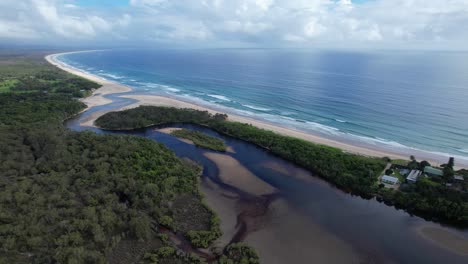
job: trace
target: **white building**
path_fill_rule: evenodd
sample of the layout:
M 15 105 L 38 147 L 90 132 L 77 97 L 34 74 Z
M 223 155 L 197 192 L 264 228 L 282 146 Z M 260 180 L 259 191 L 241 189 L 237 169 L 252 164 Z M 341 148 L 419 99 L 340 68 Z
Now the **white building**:
M 460 182 L 464 181 L 464 177 L 460 175 L 455 175 L 454 178 L 455 181 L 462 181 Z
M 384 175 L 381 180 L 383 182 L 389 184 L 394 185 L 399 183 L 399 179 L 398 178 L 386 175 Z
M 406 178 L 409 183 L 416 183 L 419 177 L 422 173 L 422 171 L 416 170 L 412 170 L 407 177 L 408 178 Z

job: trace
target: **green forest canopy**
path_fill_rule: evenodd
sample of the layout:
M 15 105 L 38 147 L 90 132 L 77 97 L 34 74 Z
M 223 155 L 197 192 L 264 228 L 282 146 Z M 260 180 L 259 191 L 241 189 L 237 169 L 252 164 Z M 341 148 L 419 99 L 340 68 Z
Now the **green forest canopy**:
M 199 111 L 191 109 L 181 109 L 165 107 L 147 106 L 140 107 L 119 112 L 112 112 L 102 116 L 96 120 L 96 125 L 103 128 L 119 130 L 124 129 L 131 129 L 170 123 L 192 123 L 207 126 L 216 131 L 257 145 L 268 150 L 272 153 L 303 167 L 344 190 L 370 198 L 376 196 L 387 203 L 406 210 L 411 213 L 437 221 L 441 221 L 463 227 L 468 227 L 468 194 L 447 188 L 444 184 L 437 184 L 431 181 L 422 180 L 404 191 L 392 190 L 377 186 L 377 178 L 384 168 L 388 160 L 361 156 L 344 152 L 338 149 L 309 142 L 299 139 L 282 135 L 247 124 L 227 121 L 225 115 L 212 115 L 205 111 Z
M 179 159 L 174 153 L 161 144 L 148 139 L 129 136 L 99 135 L 89 132 L 73 132 L 64 128 L 62 122 L 86 107 L 72 97 L 77 96 L 71 91 L 62 90 L 60 82 L 73 82 L 76 89 L 87 87 L 92 89 L 98 85 L 82 86 L 87 83 L 74 82 L 72 77 L 36 58 L 32 61 L 24 61 L 22 56 L 19 64 L 16 58 L 0 61 L 0 80 L 21 80 L 31 74 L 45 82 L 42 90 L 24 88 L 29 91 L 12 88 L 0 95 L 0 263 L 106 263 L 108 257 L 121 242 L 134 243 L 141 241 L 157 241 L 172 247 L 160 232 L 162 226 L 186 234 L 197 234 L 194 245 L 207 246 L 220 235 L 219 220 L 213 212 L 203 204 L 198 189 L 199 166 L 189 161 Z M 196 258 L 187 253 L 166 257 L 180 263 L 189 263 Z M 239 263 L 235 258 L 229 258 L 230 263 Z M 143 260 L 144 253 L 133 257 Z

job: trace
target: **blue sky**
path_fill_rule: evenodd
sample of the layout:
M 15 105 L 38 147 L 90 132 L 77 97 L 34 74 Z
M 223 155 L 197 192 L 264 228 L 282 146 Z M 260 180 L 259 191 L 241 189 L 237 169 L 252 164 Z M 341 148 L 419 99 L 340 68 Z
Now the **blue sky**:
M 466 49 L 468 42 L 468 27 L 459 26 L 468 24 L 468 0 L 178 0 L 22 0 L 0 0 L 0 44 L 6 43 L 71 44 L 75 45 L 126 46 L 142 45 L 146 46 L 233 47 L 302 47 L 373 48 L 415 48 Z

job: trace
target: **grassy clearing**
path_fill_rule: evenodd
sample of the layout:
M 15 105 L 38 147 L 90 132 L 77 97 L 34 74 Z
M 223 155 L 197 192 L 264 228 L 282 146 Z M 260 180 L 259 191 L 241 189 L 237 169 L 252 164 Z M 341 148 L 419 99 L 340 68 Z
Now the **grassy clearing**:
M 5 80 L 0 82 L 0 93 L 9 92 L 10 92 L 11 88 L 15 86 L 18 82 L 18 80 Z
M 221 140 L 217 138 L 207 135 L 201 132 L 185 129 L 179 129 L 181 130 L 176 130 L 170 133 L 173 135 L 177 137 L 187 139 L 192 141 L 196 146 L 200 147 L 217 151 L 226 151 L 226 147 L 225 143 Z

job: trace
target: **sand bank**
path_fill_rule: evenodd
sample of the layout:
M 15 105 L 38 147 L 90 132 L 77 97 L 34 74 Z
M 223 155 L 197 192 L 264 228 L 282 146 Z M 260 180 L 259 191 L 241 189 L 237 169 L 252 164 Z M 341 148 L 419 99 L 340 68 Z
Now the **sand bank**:
M 204 153 L 205 156 L 216 164 L 219 170 L 219 176 L 223 182 L 245 192 L 258 196 L 270 194 L 276 192 L 276 189 L 267 183 L 263 181 L 258 178 L 251 172 L 241 164 L 235 159 L 228 155 L 216 153 Z
M 257 127 L 275 132 L 284 135 L 294 137 L 315 143 L 334 147 L 350 153 L 367 156 L 376 157 L 389 157 L 393 159 L 403 159 L 407 160 L 410 155 L 416 153 L 406 153 L 392 152 L 388 150 L 379 149 L 379 147 L 371 148 L 342 142 L 318 136 L 291 128 L 282 127 L 274 124 L 246 117 L 229 114 L 229 120 L 238 122 L 251 124 Z M 88 105 L 88 108 L 95 106 L 111 103 L 109 99 L 102 97 L 107 94 L 122 93 L 132 91 L 130 87 L 115 82 L 109 81 L 94 75 L 80 71 L 58 61 L 55 58 L 63 53 L 46 56 L 46 60 L 52 64 L 66 71 L 101 84 L 103 87 L 95 91 L 92 96 L 81 100 Z M 222 113 L 222 112 L 192 103 L 187 102 L 168 97 L 140 94 L 142 95 L 122 95 L 120 97 L 138 100 L 138 102 L 119 109 L 114 109 L 111 111 L 118 111 L 133 108 L 142 105 L 167 106 L 182 108 L 189 108 L 216 113 Z M 428 160 L 431 164 L 436 165 L 447 162 L 445 159 L 434 158 L 431 154 L 423 155 L 422 154 L 415 157 L 420 160 Z M 93 124 L 95 119 L 111 110 L 103 112 L 93 113 L 84 125 L 88 126 Z M 463 167 L 467 167 L 468 164 L 462 164 L 458 161 L 457 169 Z
M 221 220 L 220 227 L 222 231 L 222 235 L 214 244 L 215 247 L 223 248 L 228 245 L 233 237 L 237 231 L 237 223 L 238 207 L 236 206 L 236 202 L 238 198 L 237 194 L 224 190 L 215 183 L 208 178 L 209 177 L 204 177 L 200 185 L 200 188 L 204 196 L 204 200 L 210 208 L 214 210 Z
M 234 236 L 241 228 L 240 222 L 245 225 L 244 241 L 255 248 L 260 257 L 262 263 L 309 263 L 311 259 L 318 263 L 361 263 L 367 258 L 358 252 L 349 244 L 323 229 L 308 218 L 292 209 L 283 198 L 274 199 L 271 203 L 264 203 L 265 197 L 276 191 L 273 187 L 260 179 L 241 164 L 235 159 L 227 155 L 215 153 L 205 153 L 207 157 L 215 163 L 219 170 L 220 180 L 240 191 L 248 192 L 252 197 L 246 198 L 222 189 L 208 178 L 204 178 L 201 185 L 207 204 L 216 211 L 221 220 L 221 228 L 224 234 L 214 245 L 221 247 L 227 245 Z
M 468 256 L 468 241 L 467 239 L 445 229 L 444 228 L 426 225 L 418 227 L 417 231 L 420 235 L 436 244 L 438 246 L 463 256 Z
M 158 131 L 162 133 L 169 134 L 169 135 L 173 133 L 172 132 L 176 131 L 181 130 L 181 128 L 167 127 L 166 128 L 156 129 Z M 193 141 L 188 139 L 178 137 L 176 138 L 183 142 L 191 145 L 195 145 Z
M 166 128 L 156 129 L 156 131 L 167 134 L 172 134 L 172 132 L 179 130 L 183 129 L 182 128 L 168 127 L 164 127 Z M 193 141 L 188 139 L 177 137 L 179 140 L 184 142 L 188 144 L 195 145 Z M 235 153 L 235 151 L 231 146 L 227 146 L 226 148 L 226 152 L 231 153 Z
M 364 263 L 365 256 L 362 256 L 354 250 L 352 246 L 317 225 L 309 219 L 293 210 L 283 199 L 278 199 L 270 205 L 271 216 L 269 221 L 259 230 L 250 234 L 246 238 L 245 242 L 256 249 L 263 264 L 264 263 L 276 264 L 287 263 Z

